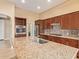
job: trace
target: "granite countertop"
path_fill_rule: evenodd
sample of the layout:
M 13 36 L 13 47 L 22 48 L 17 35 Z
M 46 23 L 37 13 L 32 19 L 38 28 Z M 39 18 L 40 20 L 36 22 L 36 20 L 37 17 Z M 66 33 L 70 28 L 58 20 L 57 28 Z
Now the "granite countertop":
M 64 38 L 68 38 L 76 40 L 79 40 L 79 37 L 71 36 L 67 36 L 59 35 L 49 34 L 41 33 L 42 35 L 46 35 L 58 37 Z
M 19 58 L 20 59 L 76 59 L 76 55 L 78 51 L 78 49 L 76 48 L 71 47 L 67 46 L 57 43 L 49 41 L 47 42 L 49 43 L 42 44 L 36 43 L 38 42 L 33 42 L 33 41 L 29 39 L 31 38 L 18 38 L 15 43 L 15 45 L 17 48 L 16 49 L 17 55 Z M 35 38 L 34 40 L 36 40 Z M 32 37 L 32 39 L 33 39 L 33 38 Z M 24 39 L 26 40 L 23 40 Z
M 16 59 L 16 54 L 14 50 L 15 49 L 9 48 L 0 48 L 0 59 Z

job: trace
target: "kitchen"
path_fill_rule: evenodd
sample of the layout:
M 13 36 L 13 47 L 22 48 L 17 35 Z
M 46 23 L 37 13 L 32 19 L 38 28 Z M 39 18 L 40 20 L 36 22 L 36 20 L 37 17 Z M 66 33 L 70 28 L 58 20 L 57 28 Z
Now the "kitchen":
M 10 35 L 13 42 L 12 45 L 13 45 L 11 50 L 16 52 L 16 56 L 13 54 L 15 58 L 12 59 L 76 59 L 76 58 L 78 59 L 79 55 L 78 51 L 79 49 L 79 39 L 78 41 L 79 35 L 79 28 L 78 24 L 79 25 L 78 21 L 79 15 L 79 7 L 78 7 L 79 5 L 78 0 L 63 0 L 65 1 L 61 0 L 62 1 L 57 0 L 52 2 L 52 0 L 40 1 L 42 2 L 38 1 L 29 1 L 24 0 L 18 1 L 19 0 L 15 1 L 11 0 L 9 2 L 4 0 L 2 0 L 0 3 L 0 4 L 4 6 L 0 6 L 0 13 L 5 14 L 6 14 L 11 17 L 11 28 L 12 30 Z M 37 7 L 34 8 L 34 5 L 31 4 L 35 4 L 35 6 L 37 2 Z M 51 4 L 55 4 L 54 3 L 58 5 L 53 5 Z M 6 49 L 2 49 L 4 52 L 5 50 Z M 40 6 L 38 5 L 39 3 L 40 5 Z M 26 7 L 27 5 L 28 7 L 28 8 Z M 44 3 L 45 1 L 45 5 Z M 43 6 L 43 10 L 42 8 Z M 8 53 L 10 52 L 6 52 Z M 6 50 L 8 51 L 7 49 Z
M 78 27 L 79 29 L 78 24 L 78 20 L 79 16 L 77 15 L 79 15 L 79 11 L 75 12 L 74 12 L 62 15 L 50 18 L 42 20 L 37 20 L 35 23 L 37 27 L 38 25 L 39 32 L 38 30 L 37 37 L 39 34 L 39 37 L 47 40 L 62 44 L 77 48 L 79 48 L 79 38 L 78 40 L 79 36 L 78 37 L 79 32 Z

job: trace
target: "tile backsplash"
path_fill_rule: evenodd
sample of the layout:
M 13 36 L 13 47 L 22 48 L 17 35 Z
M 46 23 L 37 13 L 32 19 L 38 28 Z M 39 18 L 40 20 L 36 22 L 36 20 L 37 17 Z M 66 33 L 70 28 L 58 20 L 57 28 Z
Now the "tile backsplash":
M 64 36 L 69 36 L 70 34 L 70 30 L 61 30 L 61 34 Z
M 54 28 L 49 29 L 45 29 L 44 33 L 47 34 L 60 34 L 64 36 L 77 36 L 78 38 L 79 34 L 79 30 L 75 29 L 71 30 L 73 29 L 61 29 L 61 27 L 59 26 L 54 26 Z
M 75 30 L 70 30 L 70 35 L 73 36 L 79 36 L 79 30 L 77 30 L 73 29 Z
M 76 29 L 72 30 L 66 29 L 62 30 L 61 28 L 61 34 L 64 36 L 79 36 L 79 30 L 74 30 Z
M 65 29 L 63 30 L 61 29 L 62 30 L 58 29 L 54 30 L 56 29 L 52 30 L 53 29 L 47 29 L 43 32 L 46 34 L 60 34 L 64 36 L 79 36 L 79 30 L 69 30 Z

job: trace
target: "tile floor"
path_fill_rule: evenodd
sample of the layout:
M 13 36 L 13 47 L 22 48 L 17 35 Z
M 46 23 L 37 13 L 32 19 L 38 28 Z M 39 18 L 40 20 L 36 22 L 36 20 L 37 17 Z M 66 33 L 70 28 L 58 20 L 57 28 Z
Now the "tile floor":
M 10 42 L 9 40 L 0 40 L 0 48 L 10 48 L 11 47 Z

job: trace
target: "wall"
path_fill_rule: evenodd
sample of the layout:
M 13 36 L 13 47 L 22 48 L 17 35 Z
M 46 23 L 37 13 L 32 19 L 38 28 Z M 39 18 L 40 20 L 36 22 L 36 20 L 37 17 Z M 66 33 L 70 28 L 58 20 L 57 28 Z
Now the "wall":
M 67 0 L 67 1 L 60 5 L 54 7 L 40 14 L 40 18 L 43 19 L 52 17 L 64 14 L 69 13 L 76 11 L 79 11 L 79 0 Z
M 0 40 L 4 39 L 4 20 L 0 20 Z
M 15 12 L 16 17 L 22 17 L 27 19 L 27 35 L 29 31 L 31 32 L 31 36 L 34 36 L 34 28 L 35 30 L 34 25 L 34 21 L 39 19 L 39 14 L 31 12 L 27 10 L 26 10 L 16 7 Z
M 10 22 L 11 20 L 11 25 L 10 29 L 12 29 L 11 34 L 11 38 L 10 39 L 14 39 L 14 22 L 15 10 L 15 5 L 11 3 L 10 3 L 6 0 L 0 0 L 0 13 L 3 14 L 7 15 L 11 17 Z M 15 40 L 11 40 L 13 41 Z

